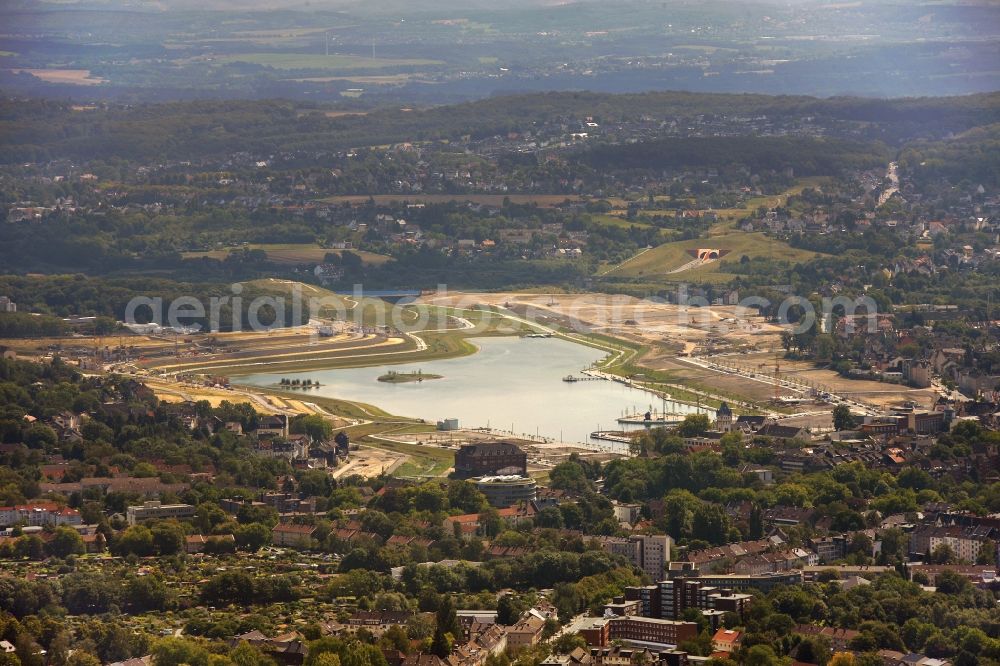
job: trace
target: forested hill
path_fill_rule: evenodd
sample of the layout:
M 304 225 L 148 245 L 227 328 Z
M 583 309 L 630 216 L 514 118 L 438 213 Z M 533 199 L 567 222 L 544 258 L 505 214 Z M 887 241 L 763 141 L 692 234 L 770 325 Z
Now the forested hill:
M 130 106 L 113 105 L 83 110 L 68 102 L 16 99 L 0 99 L 0 164 L 57 159 L 133 159 L 152 156 L 164 159 L 191 159 L 206 155 L 242 151 L 322 151 L 406 141 L 487 137 L 557 122 L 574 123 L 591 116 L 606 125 L 646 117 L 659 120 L 700 116 L 814 118 L 825 124 L 850 123 L 863 129 L 864 137 L 897 146 L 916 138 L 934 140 L 1000 121 L 1000 92 L 963 97 L 884 100 L 853 98 L 816 99 L 811 97 L 705 94 L 670 92 L 618 95 L 581 92 L 504 96 L 461 105 L 412 110 L 380 109 L 361 116 L 327 114 L 325 108 L 282 101 L 203 101 Z
M 832 174 L 848 168 L 860 169 L 877 167 L 891 159 L 891 154 L 881 142 L 864 143 L 832 140 L 810 137 L 700 137 L 696 138 L 670 138 L 629 145 L 603 145 L 581 152 L 582 160 L 594 168 L 629 169 L 677 169 L 687 167 L 712 167 L 726 163 L 745 166 L 754 172 L 770 169 L 792 169 L 801 176 L 810 176 Z

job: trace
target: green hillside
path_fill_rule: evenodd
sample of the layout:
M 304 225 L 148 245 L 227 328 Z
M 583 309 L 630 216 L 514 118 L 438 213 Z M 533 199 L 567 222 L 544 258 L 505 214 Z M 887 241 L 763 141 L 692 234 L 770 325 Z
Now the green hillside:
M 818 253 L 794 248 L 784 242 L 768 238 L 762 233 L 745 233 L 735 232 L 704 239 L 696 239 L 665 243 L 640 254 L 607 273 L 605 278 L 641 278 L 671 281 L 688 281 L 693 280 L 716 281 L 731 277 L 720 272 L 721 261 L 714 261 L 696 266 L 678 273 L 671 273 L 694 259 L 687 251 L 702 248 L 729 250 L 722 261 L 737 261 L 744 255 L 753 258 L 760 257 L 795 263 L 803 262 L 816 257 Z

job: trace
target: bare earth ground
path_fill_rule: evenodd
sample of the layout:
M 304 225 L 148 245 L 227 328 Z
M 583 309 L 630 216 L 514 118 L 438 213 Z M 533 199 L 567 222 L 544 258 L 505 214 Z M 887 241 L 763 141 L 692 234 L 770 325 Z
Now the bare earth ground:
M 781 375 L 828 387 L 838 394 L 858 398 L 883 407 L 900 405 L 906 401 L 915 401 L 920 407 L 928 408 L 938 399 L 933 389 L 915 389 L 900 385 L 863 379 L 851 379 L 843 377 L 833 371 L 816 368 L 809 362 L 780 359 Z M 757 366 L 762 364 L 767 372 L 773 373 L 775 361 L 773 356 L 750 354 L 736 362 Z
M 531 474 L 544 473 L 557 464 L 566 460 L 574 453 L 583 458 L 605 461 L 620 457 L 609 453 L 568 443 L 553 442 L 536 440 L 527 440 L 505 437 L 505 441 L 513 441 L 528 453 L 528 469 Z M 482 430 L 459 430 L 444 432 L 415 432 L 386 435 L 385 438 L 404 443 L 440 448 L 457 449 L 465 444 L 495 440 L 499 433 Z
M 350 452 L 348 461 L 339 465 L 330 475 L 334 478 L 343 478 L 353 475 L 359 475 L 369 478 L 377 477 L 382 474 L 390 474 L 409 458 L 408 456 L 383 449 L 375 448 L 366 446 Z
M 735 306 L 718 306 L 691 308 L 620 295 L 585 294 L 455 293 L 444 296 L 429 295 L 422 298 L 427 303 L 468 307 L 472 302 L 510 308 L 521 316 L 544 325 L 580 326 L 592 332 L 606 334 L 642 344 L 647 348 L 635 364 L 671 373 L 677 381 L 705 390 L 715 390 L 744 396 L 751 402 L 762 403 L 774 399 L 777 393 L 773 385 L 763 379 L 774 377 L 776 358 L 783 354 L 780 342 L 782 328 Z M 842 377 L 830 370 L 813 367 L 811 363 L 780 359 L 781 376 L 819 385 L 828 390 L 883 407 L 914 401 L 920 406 L 929 407 L 936 398 L 932 389 L 911 389 L 904 386 L 867 380 L 855 380 Z M 724 357 L 726 363 L 752 368 L 760 375 L 757 379 L 695 366 L 685 360 L 684 355 L 706 355 L 720 352 L 730 354 Z M 791 411 L 815 412 L 817 405 L 801 405 Z M 781 389 L 780 395 L 790 394 L 788 389 Z
M 696 308 L 656 302 L 622 295 L 591 294 L 455 293 L 444 296 L 431 295 L 421 298 L 425 302 L 440 305 L 467 305 L 477 302 L 516 310 L 518 314 L 541 323 L 583 324 L 592 332 L 618 336 L 641 343 L 679 346 L 689 353 L 700 347 L 720 343 L 769 348 L 777 344 L 782 329 L 733 306 L 715 306 L 708 308 Z

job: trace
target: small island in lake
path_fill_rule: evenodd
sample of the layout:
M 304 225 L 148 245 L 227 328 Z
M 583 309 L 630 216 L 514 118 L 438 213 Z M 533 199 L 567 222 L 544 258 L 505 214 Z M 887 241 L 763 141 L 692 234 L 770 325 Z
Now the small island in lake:
M 278 385 L 283 388 L 300 389 L 306 389 L 317 388 L 322 386 L 319 382 L 311 379 L 303 379 L 305 380 L 282 378 L 281 379 Z
M 382 382 L 393 383 L 421 382 L 425 380 L 442 379 L 441 375 L 423 373 L 419 370 L 415 372 L 408 372 L 404 373 L 400 372 L 392 371 L 378 377 L 378 381 Z

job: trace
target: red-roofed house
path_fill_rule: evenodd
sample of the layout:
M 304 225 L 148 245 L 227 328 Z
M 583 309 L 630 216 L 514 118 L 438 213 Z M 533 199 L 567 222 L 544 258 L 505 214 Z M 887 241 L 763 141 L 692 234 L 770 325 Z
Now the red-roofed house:
M 719 652 L 732 653 L 736 651 L 740 644 L 742 634 L 740 631 L 722 628 L 720 628 L 713 637 L 713 650 Z
M 279 523 L 272 530 L 272 543 L 277 546 L 308 547 L 313 534 L 316 528 L 308 525 L 286 524 Z

